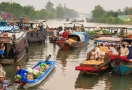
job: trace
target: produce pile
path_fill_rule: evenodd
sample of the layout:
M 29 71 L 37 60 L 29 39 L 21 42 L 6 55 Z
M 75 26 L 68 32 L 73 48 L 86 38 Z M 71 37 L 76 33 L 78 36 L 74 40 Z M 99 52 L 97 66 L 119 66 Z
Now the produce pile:
M 132 33 L 128 33 L 130 34 L 124 34 L 123 37 L 128 38 L 132 38 Z
M 68 40 L 68 44 L 70 45 L 76 42 L 78 42 L 70 38 Z
M 102 34 L 112 34 L 107 30 L 95 30 L 91 31 L 87 31 L 87 33 L 90 35 L 97 35 L 98 32 L 102 31 Z
M 49 68 L 49 65 L 43 62 L 44 63 L 42 63 L 36 67 L 34 69 L 30 68 L 27 69 L 28 73 L 26 76 L 28 80 L 32 80 L 38 78 L 43 72 Z M 16 81 L 21 81 L 21 76 L 20 75 L 16 75 L 15 78 Z

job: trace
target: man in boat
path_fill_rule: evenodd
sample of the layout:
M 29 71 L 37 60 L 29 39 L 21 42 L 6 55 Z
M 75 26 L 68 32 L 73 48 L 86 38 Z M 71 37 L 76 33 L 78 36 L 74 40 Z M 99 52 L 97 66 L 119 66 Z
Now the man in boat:
M 108 50 L 105 52 L 108 53 L 114 55 L 118 55 L 118 53 L 114 47 L 109 45 L 108 46 Z M 112 53 L 110 53 L 110 52 L 111 52 Z
M 4 81 L 5 75 L 6 74 L 4 70 L 0 70 L 0 90 L 8 90 L 7 85 L 7 83 L 5 79 Z M 0 68 L 1 68 L 1 67 L 0 66 Z
M 16 79 L 21 79 L 22 82 L 23 80 L 23 82 L 27 80 L 26 75 L 26 74 L 29 72 L 23 69 L 22 70 L 20 65 L 17 65 L 16 68 Z M 17 78 L 19 74 L 20 78 Z
M 126 56 L 126 58 L 129 53 L 129 51 L 127 47 L 123 44 L 120 50 L 120 56 Z
M 62 36 L 66 41 L 68 38 L 68 32 L 66 30 L 66 28 L 62 34 Z

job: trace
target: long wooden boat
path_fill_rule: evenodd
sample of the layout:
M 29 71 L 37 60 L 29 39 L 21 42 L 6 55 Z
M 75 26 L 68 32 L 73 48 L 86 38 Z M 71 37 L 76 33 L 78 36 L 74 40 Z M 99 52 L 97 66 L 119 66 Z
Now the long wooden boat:
M 85 32 L 73 32 L 73 33 L 68 35 L 68 38 L 69 39 L 65 40 L 62 38 L 61 40 L 57 40 L 56 42 L 57 44 L 60 48 L 61 49 L 67 50 L 77 48 L 82 47 L 86 45 L 88 45 L 89 41 L 89 35 Z
M 50 74 L 53 69 L 54 69 L 55 65 L 56 62 L 54 61 L 46 61 L 45 63 L 49 65 L 49 68 L 43 72 L 42 73 L 38 78 L 32 80 L 28 80 L 25 82 L 16 82 L 18 81 L 14 82 L 21 85 L 25 88 L 28 88 L 33 87 L 39 84 Z M 32 69 L 36 68 L 38 66 L 45 61 L 39 61 L 37 64 L 32 67 Z
M 94 56 L 94 52 L 96 48 L 91 51 L 87 54 L 87 56 L 86 60 L 81 63 L 80 65 L 75 67 L 75 70 L 78 70 L 84 73 L 93 74 L 95 74 L 108 69 L 109 67 L 110 69 L 110 58 L 109 54 L 105 53 L 107 49 L 108 48 L 104 46 L 100 48 L 100 53 L 101 51 L 102 56 L 99 56 L 104 58 L 99 58 L 99 60 L 92 59 L 94 58 L 93 54 Z M 98 43 L 97 44 L 101 42 L 110 42 L 108 43 L 120 42 L 121 40 L 121 38 L 107 37 L 102 37 L 98 38 L 94 41 Z
M 44 25 L 44 23 L 42 22 L 26 22 L 20 23 L 22 22 L 15 22 L 18 24 L 19 28 L 24 30 L 27 31 L 27 36 L 29 45 L 30 44 L 37 43 L 41 43 L 45 42 L 47 35 L 46 37 L 47 33 L 44 28 L 43 26 L 43 30 L 40 30 L 38 26 L 38 28 L 34 28 L 36 27 L 37 24 L 37 26 L 40 25 Z
M 94 74 L 92 75 L 97 74 L 108 69 L 109 67 L 110 69 L 110 62 L 109 57 L 106 53 L 103 57 L 104 58 L 99 58 L 99 60 L 96 60 L 91 57 L 93 57 L 92 54 L 93 53 L 95 49 L 94 49 L 88 53 L 87 56 L 86 60 L 81 63 L 79 63 L 81 64 L 77 66 L 76 65 L 75 70 L 78 70 L 82 72 L 83 73 L 90 74 Z
M 110 56 L 111 64 L 112 67 L 114 71 L 115 72 L 119 75 L 127 75 L 132 73 L 132 61 L 131 63 L 132 57 L 132 45 L 130 48 L 128 45 L 127 49 L 128 47 L 129 53 L 127 57 L 123 56 L 116 56 L 112 55 Z M 123 38 L 123 41 L 132 42 L 132 38 Z
M 0 30 L 2 33 L 0 35 L 0 43 L 3 43 L 5 47 L 4 53 L 3 57 L 1 54 L 0 57 L 0 64 L 13 64 L 15 61 L 15 63 L 19 62 L 24 56 L 26 51 L 27 53 L 28 51 L 28 47 L 27 34 L 26 36 L 27 32 L 19 30 L 15 30 L 15 28 L 18 26 L 0 26 Z

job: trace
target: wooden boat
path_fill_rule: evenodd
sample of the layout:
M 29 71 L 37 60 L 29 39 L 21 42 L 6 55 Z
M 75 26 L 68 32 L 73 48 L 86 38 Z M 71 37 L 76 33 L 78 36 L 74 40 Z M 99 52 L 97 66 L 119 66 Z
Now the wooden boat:
M 104 46 L 100 48 L 100 51 L 102 55 L 101 57 L 104 57 L 99 59 L 101 60 L 95 60 L 93 59 L 94 57 L 93 58 L 94 52 L 96 48 L 91 51 L 87 54 L 87 57 L 85 61 L 80 64 L 80 65 L 75 67 L 75 70 L 78 70 L 84 73 L 92 74 L 96 73 L 95 74 L 108 69 L 109 67 L 110 69 L 110 58 L 109 54 L 105 53 L 107 49 L 107 47 L 104 47 Z M 121 40 L 121 38 L 107 37 L 102 37 L 98 38 L 94 41 L 98 43 L 102 42 L 106 42 L 106 41 L 110 43 L 110 42 L 114 43 L 115 42 L 120 42 Z
M 132 47 L 127 46 L 129 47 L 127 47 L 129 51 L 129 53 L 127 57 L 123 56 L 116 56 L 112 55 L 110 56 L 111 64 L 112 67 L 114 71 L 115 72 L 119 75 L 127 75 L 132 73 L 132 61 L 131 63 L 132 57 L 132 53 L 131 55 L 132 51 Z M 122 38 L 123 40 L 122 41 L 132 42 L 132 38 Z
M 50 74 L 53 69 L 54 69 L 55 65 L 56 62 L 54 61 L 46 61 L 45 63 L 49 65 L 50 67 L 46 70 L 43 72 L 42 73 L 38 78 L 32 80 L 28 80 L 25 82 L 16 82 L 18 81 L 14 82 L 23 86 L 25 88 L 33 87 L 39 84 Z M 32 69 L 33 69 L 45 61 L 39 61 L 37 64 L 32 67 Z
M 42 22 L 16 22 L 18 25 L 20 29 L 25 29 L 23 30 L 27 31 L 27 36 L 29 45 L 30 44 L 37 43 L 41 43 L 45 42 L 47 36 L 46 35 L 46 30 L 45 32 L 44 28 L 43 26 L 43 30 L 40 30 L 38 26 L 38 28 L 34 28 L 36 27 L 37 24 L 37 26 L 40 25 L 44 25 L 44 23 Z
M 75 67 L 75 70 L 78 70 L 82 72 L 82 73 L 91 74 L 97 74 L 108 69 L 109 67 L 110 69 L 110 62 L 109 57 L 106 53 L 104 56 L 104 58 L 99 58 L 99 60 L 95 60 L 90 57 L 93 57 L 92 54 L 94 51 L 94 49 L 88 53 L 87 56 L 86 60 L 81 63 L 80 64 L 80 65 Z
M 56 41 L 57 44 L 60 48 L 61 49 L 67 50 L 75 48 L 84 47 L 82 46 L 88 45 L 89 41 L 89 35 L 87 33 L 83 32 L 73 32 L 73 33 L 68 35 L 68 39 L 66 40 L 63 39 L 63 38 L 60 40 Z
M 26 51 L 27 53 L 28 51 L 28 46 L 27 35 L 26 37 L 27 32 L 19 30 L 15 30 L 15 28 L 18 26 L 0 26 L 0 31 L 2 32 L 0 36 L 0 43 L 3 43 L 5 47 L 4 53 L 3 57 L 1 54 L 0 57 L 0 63 L 3 64 L 13 64 L 15 61 L 16 63 L 19 62 L 24 56 Z

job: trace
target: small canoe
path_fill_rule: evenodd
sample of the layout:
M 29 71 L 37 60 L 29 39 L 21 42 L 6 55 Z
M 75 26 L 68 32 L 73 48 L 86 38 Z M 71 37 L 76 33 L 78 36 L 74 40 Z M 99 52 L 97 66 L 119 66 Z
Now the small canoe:
M 18 83 L 25 88 L 28 88 L 33 87 L 41 83 L 50 73 L 54 68 L 55 67 L 55 63 L 57 62 L 53 61 L 46 61 L 45 63 L 49 65 L 50 67 L 46 70 L 37 78 L 33 80 L 28 80 L 25 82 L 16 82 Z M 31 68 L 33 69 L 45 61 L 39 61 L 36 65 Z

